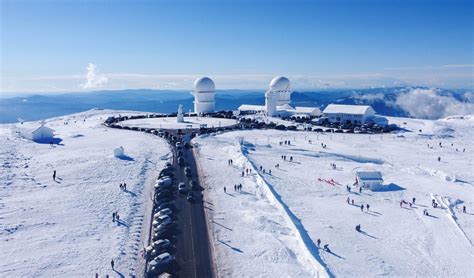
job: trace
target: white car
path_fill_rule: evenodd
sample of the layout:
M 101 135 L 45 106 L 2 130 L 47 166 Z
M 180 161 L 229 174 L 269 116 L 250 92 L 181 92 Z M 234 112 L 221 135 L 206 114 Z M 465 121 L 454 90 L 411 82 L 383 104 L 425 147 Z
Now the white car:
M 168 208 L 165 208 L 161 210 L 154 214 L 155 217 L 165 216 L 169 215 L 168 216 L 172 214 L 172 210 Z
M 167 215 L 162 218 L 155 219 L 152 223 L 153 227 L 158 227 L 164 225 L 169 225 L 167 224 L 172 223 L 172 219 L 168 216 Z
M 186 186 L 184 182 L 180 182 L 182 183 L 179 183 L 178 187 L 178 191 L 181 193 L 185 193 L 186 191 Z

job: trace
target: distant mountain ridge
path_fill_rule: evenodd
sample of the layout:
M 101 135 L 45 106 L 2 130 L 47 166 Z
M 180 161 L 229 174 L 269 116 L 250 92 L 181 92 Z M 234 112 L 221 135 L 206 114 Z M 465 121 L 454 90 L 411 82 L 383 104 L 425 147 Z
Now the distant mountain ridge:
M 177 111 L 178 105 L 182 105 L 185 112 L 193 109 L 193 97 L 189 91 L 153 90 L 145 89 L 141 90 L 101 91 L 83 93 L 76 93 L 52 95 L 33 95 L 21 97 L 0 98 L 0 123 L 9 123 L 16 122 L 19 117 L 27 121 L 43 119 L 84 111 L 97 107 L 113 109 L 168 113 Z M 329 103 L 352 104 L 365 104 L 370 105 L 380 114 L 390 116 L 409 116 L 407 112 L 395 104 L 397 98 L 400 94 L 414 88 L 410 87 L 396 87 L 394 88 L 383 88 L 348 90 L 331 90 L 308 92 L 295 91 L 291 97 L 293 106 L 306 106 L 323 108 Z M 264 91 L 250 90 L 219 90 L 216 94 L 216 110 L 234 110 L 243 104 L 263 105 L 265 101 Z M 441 94 L 451 95 L 461 101 L 463 91 L 440 90 Z

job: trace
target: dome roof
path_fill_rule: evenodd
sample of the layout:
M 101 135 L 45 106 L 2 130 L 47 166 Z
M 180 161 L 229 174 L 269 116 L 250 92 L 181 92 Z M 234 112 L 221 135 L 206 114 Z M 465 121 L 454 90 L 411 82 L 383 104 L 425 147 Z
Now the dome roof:
M 290 83 L 289 79 L 285 77 L 281 76 L 277 76 L 279 77 L 275 77 L 270 83 L 270 90 L 277 91 L 282 91 L 291 90 Z
M 215 91 L 215 85 L 213 81 L 208 77 L 203 77 L 196 79 L 196 80 L 194 84 L 194 91 L 197 92 Z

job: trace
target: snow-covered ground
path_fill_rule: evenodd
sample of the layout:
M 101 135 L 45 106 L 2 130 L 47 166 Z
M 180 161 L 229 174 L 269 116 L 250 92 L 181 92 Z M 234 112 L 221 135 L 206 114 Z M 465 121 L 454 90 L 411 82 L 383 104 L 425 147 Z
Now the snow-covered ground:
M 46 125 L 56 130 L 57 137 L 62 140 L 58 145 L 40 144 L 20 138 L 14 131 L 18 125 L 0 125 L 0 277 L 92 277 L 98 272 L 102 278 L 107 274 L 113 277 L 137 272 L 140 252 L 144 245 L 141 235 L 144 222 L 145 205 L 150 198 L 148 190 L 159 169 L 166 163 L 169 152 L 167 144 L 159 137 L 144 133 L 106 128 L 100 124 L 110 115 L 127 114 L 123 111 L 93 110 L 85 112 L 47 120 Z M 124 146 L 126 156 L 120 159 L 113 156 L 113 149 Z M 112 214 L 115 210 L 120 214 L 121 224 L 112 223 Z M 123 182 L 127 183 L 127 191 L 120 190 L 118 185 Z M 111 258 L 115 260 L 116 273 L 110 267 Z M 52 179 L 53 169 L 57 171 L 57 182 Z M 24 125 L 34 126 L 33 122 Z
M 141 127 L 141 128 L 170 129 L 200 128 L 201 125 L 207 125 L 208 128 L 215 128 L 228 126 L 235 125 L 238 121 L 231 119 L 227 119 L 207 117 L 184 117 L 184 122 L 178 123 L 176 117 L 164 117 L 162 118 L 152 118 L 138 119 L 128 120 L 118 123 L 121 125 L 126 126 Z
M 198 159 L 204 182 L 207 212 L 210 218 L 213 248 L 218 272 L 221 276 L 256 277 L 304 277 L 313 276 L 368 277 L 379 276 L 412 277 L 474 277 L 474 140 L 474 116 L 433 121 L 390 117 L 390 122 L 405 128 L 407 132 L 396 134 L 371 135 L 353 134 L 317 134 L 313 132 L 293 132 L 269 130 L 238 131 L 196 138 Z M 363 191 L 359 195 L 358 188 L 353 186 L 355 170 L 370 169 L 382 171 L 387 189 L 381 192 Z M 332 250 L 331 254 L 318 249 L 316 242 L 318 238 Z M 410 201 L 416 197 L 416 205 L 400 207 L 400 200 Z M 252 174 L 241 178 L 242 170 L 252 168 Z M 370 211 L 360 211 L 360 204 L 370 204 Z M 243 184 L 242 192 L 234 192 L 234 184 Z M 435 209 L 430 205 L 434 198 L 442 207 Z M 346 203 L 347 196 L 355 201 L 355 206 Z M 317 179 L 334 180 L 337 184 L 333 185 Z M 254 174 L 261 165 L 267 172 Z M 357 224 L 361 225 L 362 232 L 354 231 Z M 423 209 L 428 209 L 430 216 L 423 216 Z M 346 192 L 346 185 L 351 185 L 352 193 Z M 461 212 L 463 204 L 467 207 L 467 214 Z M 290 139 L 291 145 L 278 144 Z M 228 166 L 228 159 L 233 159 L 233 166 Z M 287 161 L 282 160 L 281 155 L 287 155 Z M 336 170 L 331 167 L 331 163 L 336 163 Z M 327 148 L 322 148 L 321 143 L 327 144 Z M 288 161 L 291 155 L 294 161 Z

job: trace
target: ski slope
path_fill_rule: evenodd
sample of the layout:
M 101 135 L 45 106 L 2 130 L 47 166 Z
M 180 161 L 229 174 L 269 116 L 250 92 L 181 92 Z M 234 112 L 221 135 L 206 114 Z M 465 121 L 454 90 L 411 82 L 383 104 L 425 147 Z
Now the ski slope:
M 108 274 L 112 277 L 127 276 L 137 273 L 140 253 L 145 243 L 141 236 L 144 219 L 145 207 L 150 197 L 148 190 L 158 171 L 167 161 L 169 148 L 161 138 L 144 133 L 106 128 L 101 124 L 109 115 L 130 114 L 126 111 L 93 110 L 48 120 L 46 125 L 54 129 L 61 142 L 57 145 L 39 144 L 19 137 L 15 131 L 20 125 L 0 125 L 0 231 L 0 277 L 94 277 L 96 272 L 102 277 Z M 126 156 L 121 159 L 113 156 L 113 149 L 124 146 Z M 120 225 L 112 222 L 112 214 L 115 210 L 120 216 Z M 118 185 L 123 182 L 127 182 L 127 191 L 120 190 Z M 53 169 L 57 171 L 57 182 L 52 179 Z M 113 258 L 115 262 L 115 272 L 109 265 Z M 39 123 L 26 123 L 20 127 L 37 125 Z
M 474 117 L 467 116 L 434 121 L 390 117 L 390 122 L 400 125 L 405 131 L 398 134 L 371 135 L 355 134 L 317 134 L 313 132 L 292 132 L 269 130 L 238 131 L 212 136 L 199 137 L 194 140 L 205 187 L 204 193 L 208 201 L 207 210 L 212 230 L 212 242 L 219 275 L 245 277 L 373 277 L 377 276 L 414 277 L 474 277 L 474 271 L 474 154 Z M 356 170 L 377 170 L 382 172 L 386 186 L 384 191 L 376 192 L 364 190 L 359 194 L 358 188 L 353 186 Z M 325 252 L 317 247 L 317 238 L 329 246 L 331 252 Z M 415 205 L 400 207 L 400 200 L 411 202 L 416 197 Z M 241 177 L 243 169 L 253 168 L 252 174 Z M 360 211 L 360 204 L 370 204 L 370 211 Z M 234 191 L 233 185 L 242 183 L 242 192 Z M 436 209 L 430 206 L 433 198 L 441 205 Z M 348 197 L 354 200 L 355 206 L 345 203 Z M 290 146 L 278 143 L 290 139 Z M 467 214 L 462 213 L 462 205 L 467 206 Z M 361 225 L 361 232 L 354 231 L 357 224 Z M 346 191 L 346 184 L 352 187 L 351 193 Z M 422 215 L 425 208 L 431 216 Z M 233 165 L 228 165 L 228 159 L 233 159 Z M 282 158 L 282 154 L 288 156 L 285 162 Z M 321 143 L 328 145 L 323 150 Z M 267 171 L 259 171 L 260 166 Z M 324 182 L 331 179 L 336 182 Z M 330 166 L 335 162 L 336 168 Z

